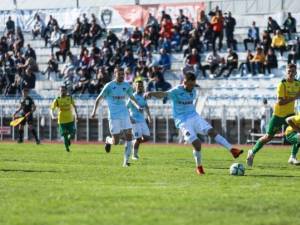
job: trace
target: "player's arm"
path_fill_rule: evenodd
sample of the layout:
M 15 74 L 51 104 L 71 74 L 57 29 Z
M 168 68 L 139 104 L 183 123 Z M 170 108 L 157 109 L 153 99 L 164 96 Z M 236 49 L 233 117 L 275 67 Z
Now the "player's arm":
M 101 102 L 103 98 L 101 94 L 100 93 L 96 99 L 93 109 L 92 114 L 91 112 L 91 117 L 94 118 L 96 113 L 96 111 L 100 102 Z
M 143 108 L 140 107 L 137 101 L 133 95 L 130 95 L 129 98 L 131 102 L 134 106 L 134 108 L 135 106 L 137 110 L 142 111 L 143 111 Z
M 17 109 L 13 115 L 13 120 L 15 118 L 18 113 L 22 110 L 22 106 L 20 105 L 18 109 Z
M 285 105 L 289 103 L 294 101 L 300 97 L 300 92 L 298 92 L 295 97 L 278 97 L 277 102 L 279 105 Z
M 150 112 L 148 105 L 145 106 L 145 111 L 147 115 L 148 122 L 151 123 L 152 120 Z
M 287 124 L 289 124 L 296 132 L 300 133 L 300 127 L 296 125 L 293 121 L 293 118 L 295 118 L 295 116 L 290 116 L 292 117 L 288 117 L 286 120 Z
M 50 110 L 50 114 L 52 119 L 56 119 L 56 115 L 55 117 L 54 112 L 58 106 L 57 101 L 57 99 L 55 99 L 52 104 Z
M 146 92 L 144 96 L 147 98 L 149 98 L 153 97 L 161 99 L 162 98 L 166 97 L 168 95 L 167 92 L 158 91 L 156 92 Z
M 78 113 L 77 108 L 74 102 L 75 101 L 72 101 L 72 105 L 74 109 L 75 113 L 75 118 L 77 121 L 78 115 Z

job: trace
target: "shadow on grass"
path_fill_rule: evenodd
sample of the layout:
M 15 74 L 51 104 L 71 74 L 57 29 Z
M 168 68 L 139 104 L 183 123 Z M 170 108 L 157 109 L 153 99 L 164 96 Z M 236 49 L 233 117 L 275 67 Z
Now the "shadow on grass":
M 251 177 L 268 177 L 273 178 L 271 177 L 276 178 L 299 178 L 300 176 L 288 175 L 284 175 L 268 174 L 252 174 L 254 175 L 250 174 L 252 175 L 247 174 L 246 176 Z
M 30 170 L 14 169 L 0 169 L 0 172 L 18 172 L 33 173 L 56 173 L 59 171 L 55 171 L 53 170 L 54 171 L 48 170 L 49 171 L 35 170 Z

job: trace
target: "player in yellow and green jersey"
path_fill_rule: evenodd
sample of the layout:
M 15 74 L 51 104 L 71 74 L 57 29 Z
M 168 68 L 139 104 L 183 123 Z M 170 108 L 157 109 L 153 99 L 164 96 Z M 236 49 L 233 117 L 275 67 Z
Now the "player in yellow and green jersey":
M 287 127 L 285 131 L 285 135 L 289 143 L 293 144 L 292 145 L 291 155 L 288 161 L 288 163 L 289 163 L 293 165 L 300 165 L 300 161 L 297 160 L 297 156 L 296 158 L 300 145 L 300 114 L 296 115 L 298 116 L 292 116 L 287 118 L 286 121 L 289 126 Z
M 247 162 L 248 166 L 252 166 L 253 164 L 254 157 L 258 151 L 262 148 L 264 144 L 268 143 L 273 138 L 275 134 L 281 131 L 283 125 L 287 125 L 285 119 L 295 114 L 295 100 L 300 97 L 300 82 L 295 79 L 296 73 L 296 64 L 288 64 L 287 69 L 286 75 L 286 79 L 282 80 L 277 87 L 277 100 L 274 106 L 274 110 L 272 117 L 269 122 L 268 127 L 267 133 L 257 141 L 254 147 L 248 151 Z
M 57 119 L 54 115 L 54 111 L 58 108 L 58 122 L 60 134 L 62 135 L 64 139 L 64 143 L 65 147 L 68 152 L 70 151 L 69 147 L 71 144 L 71 138 L 73 138 L 75 133 L 75 127 L 74 118 L 73 114 L 72 109 L 74 109 L 76 118 L 77 118 L 77 109 L 74 102 L 73 98 L 71 96 L 67 95 L 67 90 L 65 86 L 61 86 L 60 89 L 60 96 L 56 98 L 53 102 L 51 106 L 51 115 L 53 119 Z

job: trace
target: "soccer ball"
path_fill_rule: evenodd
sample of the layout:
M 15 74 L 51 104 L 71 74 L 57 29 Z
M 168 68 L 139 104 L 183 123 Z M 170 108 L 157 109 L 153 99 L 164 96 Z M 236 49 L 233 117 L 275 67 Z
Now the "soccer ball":
M 244 168 L 243 164 L 239 163 L 233 163 L 230 167 L 230 175 L 239 176 L 243 176 L 245 173 L 245 166 Z

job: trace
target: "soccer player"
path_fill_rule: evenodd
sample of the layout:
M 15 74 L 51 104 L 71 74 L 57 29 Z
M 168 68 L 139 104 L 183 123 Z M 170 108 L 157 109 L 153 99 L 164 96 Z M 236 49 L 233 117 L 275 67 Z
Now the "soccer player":
M 300 161 L 296 158 L 300 145 L 300 114 L 296 115 L 298 116 L 293 116 L 289 117 L 286 119 L 286 123 L 289 125 L 286 129 L 285 131 L 285 135 L 289 143 L 293 144 L 292 145 L 291 155 L 288 161 L 289 164 L 296 165 L 300 165 Z
M 134 135 L 133 152 L 132 158 L 133 160 L 137 160 L 139 159 L 138 152 L 140 144 L 146 142 L 150 139 L 150 131 L 144 116 L 144 113 L 138 110 L 133 103 L 132 103 L 130 99 L 127 104 L 127 108 L 129 109 L 130 117 L 132 123 L 133 137 Z M 150 123 L 151 121 L 151 117 L 148 105 L 147 104 L 146 100 L 143 95 L 144 95 L 144 88 L 143 81 L 139 80 L 135 82 L 135 92 L 133 95 L 137 101 L 139 106 L 143 109 L 144 109 L 147 115 L 148 122 Z
M 253 166 L 254 157 L 259 151 L 263 146 L 265 144 L 272 140 L 274 136 L 277 132 L 281 131 L 283 125 L 287 126 L 285 119 L 295 114 L 295 100 L 300 97 L 300 82 L 295 79 L 296 73 L 296 64 L 288 64 L 286 74 L 286 79 L 284 79 L 278 84 L 277 89 L 277 101 L 274 106 L 274 111 L 272 117 L 269 122 L 268 127 L 267 133 L 259 139 L 256 143 L 253 148 L 248 151 L 247 160 L 247 165 L 251 167 Z
M 19 134 L 18 143 L 22 143 L 23 141 L 24 130 L 24 126 L 27 122 L 29 128 L 30 129 L 36 141 L 36 144 L 40 144 L 40 140 L 38 139 L 37 134 L 33 126 L 33 112 L 37 109 L 33 100 L 29 95 L 29 89 L 25 88 L 24 87 L 22 94 L 23 94 L 23 98 L 21 100 L 19 108 L 16 111 L 13 116 L 13 119 L 15 119 L 16 115 L 21 111 L 22 111 L 21 115 L 26 117 L 25 118 L 20 124 L 19 127 Z
M 180 130 L 184 136 L 185 141 L 193 145 L 193 153 L 196 164 L 196 172 L 200 175 L 204 175 L 204 170 L 202 165 L 201 148 L 201 140 L 196 136 L 199 134 L 207 135 L 214 139 L 217 143 L 225 147 L 229 151 L 230 151 L 234 158 L 238 158 L 243 151 L 233 147 L 226 139 L 216 132 L 214 128 L 197 113 L 194 103 L 196 99 L 196 92 L 195 88 L 196 82 L 196 78 L 195 74 L 191 72 L 184 73 L 183 85 L 180 85 L 166 92 L 151 92 L 145 93 L 145 97 L 151 97 L 162 98 L 167 97 L 171 100 L 173 109 L 173 115 L 175 122 L 175 124 Z
M 132 142 L 132 125 L 130 119 L 128 110 L 126 106 L 126 97 L 129 97 L 132 102 L 140 112 L 142 109 L 138 104 L 133 94 L 133 89 L 130 84 L 124 81 L 124 72 L 123 68 L 117 67 L 114 70 L 115 79 L 105 85 L 101 92 L 98 96 L 95 103 L 91 117 L 94 118 L 97 109 L 100 101 L 103 99 L 107 100 L 109 115 L 109 124 L 110 132 L 112 137 L 107 136 L 105 142 L 105 150 L 108 154 L 110 152 L 112 144 L 117 145 L 119 144 L 120 137 L 123 132 L 125 135 L 125 146 L 123 167 L 127 167 L 130 165 L 129 160 L 131 154 Z
M 72 108 L 74 109 L 75 113 L 75 117 L 77 120 L 77 109 L 74 101 L 72 97 L 68 95 L 67 94 L 67 90 L 65 86 L 61 86 L 60 89 L 60 96 L 55 99 L 52 103 L 51 107 L 51 111 L 50 111 L 52 119 L 57 119 L 54 115 L 54 111 L 58 108 L 58 122 L 60 134 L 62 135 L 64 139 L 64 143 L 66 151 L 68 152 L 70 151 L 71 139 L 74 138 L 75 132 L 75 128 L 74 117 L 72 112 Z

